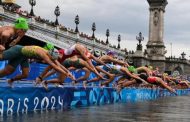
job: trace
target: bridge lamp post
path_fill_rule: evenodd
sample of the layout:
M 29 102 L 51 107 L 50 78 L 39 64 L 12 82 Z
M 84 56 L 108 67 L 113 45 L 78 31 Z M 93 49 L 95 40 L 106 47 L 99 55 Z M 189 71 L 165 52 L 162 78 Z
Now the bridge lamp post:
M 36 0 L 29 0 L 29 2 L 31 6 L 30 16 L 35 16 L 33 10 L 33 6 L 37 5 L 36 4 Z
M 79 22 L 79 18 L 78 14 L 75 18 L 75 22 L 76 26 L 75 31 L 77 34 L 79 32 L 78 27 L 78 25 L 80 21 Z
M 141 32 L 139 32 L 139 36 L 137 37 L 136 35 L 136 38 L 139 42 L 139 46 L 141 43 L 144 39 L 144 37 L 143 37 Z
M 95 34 L 94 33 L 96 29 L 95 21 L 92 25 L 92 32 L 93 30 L 92 38 L 94 39 L 95 38 Z
M 108 37 L 110 36 L 109 29 L 106 30 L 106 35 L 107 39 L 106 40 L 106 44 L 110 44 L 109 43 Z
M 56 26 L 59 25 L 58 18 L 59 15 L 60 17 L 60 10 L 58 5 L 55 9 L 54 14 L 56 15 L 56 19 L 55 24 Z
M 139 32 L 139 36 L 136 36 L 136 40 L 140 43 L 137 44 L 137 50 L 142 50 L 142 43 L 141 43 L 144 39 L 144 37 L 143 37 L 141 32 Z
M 185 59 L 185 55 L 187 55 L 183 52 L 182 54 L 181 52 L 182 59 Z
M 118 36 L 118 47 L 116 48 L 120 49 L 121 36 L 119 34 Z

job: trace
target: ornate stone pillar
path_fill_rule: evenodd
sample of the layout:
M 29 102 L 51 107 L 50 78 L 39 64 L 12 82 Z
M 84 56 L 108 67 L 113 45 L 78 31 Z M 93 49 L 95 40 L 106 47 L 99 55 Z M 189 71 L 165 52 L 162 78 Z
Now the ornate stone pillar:
M 150 11 L 149 22 L 149 39 L 147 45 L 146 44 L 147 48 L 148 57 L 153 60 L 165 60 L 165 54 L 166 52 L 164 43 L 163 39 L 164 31 L 164 16 L 165 8 L 168 3 L 167 0 L 147 0 L 150 6 L 149 11 Z

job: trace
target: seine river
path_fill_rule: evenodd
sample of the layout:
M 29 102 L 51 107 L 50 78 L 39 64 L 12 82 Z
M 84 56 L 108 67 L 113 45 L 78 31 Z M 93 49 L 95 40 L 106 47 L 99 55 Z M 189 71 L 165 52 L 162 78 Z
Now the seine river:
M 68 110 L 56 111 L 40 111 L 36 113 L 32 112 L 25 114 L 6 116 L 1 117 L 0 121 L 5 122 L 59 122 L 190 122 L 190 96 L 179 96 L 175 97 L 168 97 L 159 99 L 152 101 L 141 102 L 131 103 L 120 103 L 107 105 L 95 106 L 88 107 L 74 108 Z

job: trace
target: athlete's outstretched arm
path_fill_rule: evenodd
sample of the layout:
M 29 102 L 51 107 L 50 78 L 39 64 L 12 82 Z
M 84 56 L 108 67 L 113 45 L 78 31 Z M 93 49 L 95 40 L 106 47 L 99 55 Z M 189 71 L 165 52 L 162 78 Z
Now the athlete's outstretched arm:
M 111 63 L 112 62 L 116 64 L 120 64 L 121 65 L 129 67 L 127 66 L 129 66 L 128 63 L 121 61 L 118 60 L 111 57 L 108 57 L 108 59 Z

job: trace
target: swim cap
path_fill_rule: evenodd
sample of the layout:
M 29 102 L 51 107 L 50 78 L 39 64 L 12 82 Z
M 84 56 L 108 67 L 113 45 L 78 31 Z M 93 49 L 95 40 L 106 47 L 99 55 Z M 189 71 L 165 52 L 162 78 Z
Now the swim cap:
M 51 43 L 46 43 L 46 44 L 43 48 L 47 50 L 53 50 L 54 49 L 54 45 Z
M 128 69 L 130 72 L 135 73 L 137 72 L 136 68 L 133 66 L 129 66 Z
M 153 66 L 149 66 L 147 67 L 151 70 L 153 70 Z
M 28 30 L 29 26 L 28 28 L 28 23 L 26 19 L 21 17 L 19 18 L 17 18 L 15 22 L 15 25 L 14 25 L 16 29 L 21 29 Z
M 110 50 L 107 52 L 107 55 L 115 55 L 115 52 Z
M 148 77 L 146 74 L 142 73 L 139 75 L 140 78 L 146 81 Z
M 57 60 L 59 56 L 59 51 L 58 50 L 54 48 L 54 49 L 48 51 L 50 55 L 51 55 L 54 60 Z
M 163 73 L 164 76 L 168 76 L 168 73 Z

